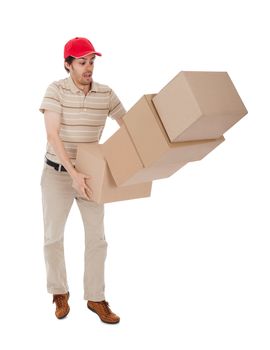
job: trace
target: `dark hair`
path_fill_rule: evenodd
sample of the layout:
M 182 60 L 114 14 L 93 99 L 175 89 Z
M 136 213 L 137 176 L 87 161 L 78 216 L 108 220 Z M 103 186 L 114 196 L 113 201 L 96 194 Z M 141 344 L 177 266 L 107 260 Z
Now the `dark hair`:
M 70 65 L 72 63 L 75 58 L 71 56 L 69 56 L 65 59 L 65 63 L 66 62 Z M 64 65 L 65 70 L 69 73 L 69 69 L 65 67 L 67 66 Z

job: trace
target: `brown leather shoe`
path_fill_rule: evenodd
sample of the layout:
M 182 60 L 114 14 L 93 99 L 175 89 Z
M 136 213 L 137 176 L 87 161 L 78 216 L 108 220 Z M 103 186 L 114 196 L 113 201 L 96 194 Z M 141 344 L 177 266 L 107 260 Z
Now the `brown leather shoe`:
M 107 323 L 111 324 L 115 324 L 119 322 L 120 321 L 120 317 L 113 313 L 111 310 L 107 301 L 104 300 L 99 302 L 89 301 L 87 302 L 87 306 L 90 310 L 94 312 L 100 317 L 101 321 Z
M 55 314 L 58 319 L 61 319 L 67 316 L 70 310 L 70 308 L 68 304 L 69 294 L 69 292 L 65 294 L 57 294 L 53 295 L 53 303 L 57 304 L 56 305 L 56 309 Z

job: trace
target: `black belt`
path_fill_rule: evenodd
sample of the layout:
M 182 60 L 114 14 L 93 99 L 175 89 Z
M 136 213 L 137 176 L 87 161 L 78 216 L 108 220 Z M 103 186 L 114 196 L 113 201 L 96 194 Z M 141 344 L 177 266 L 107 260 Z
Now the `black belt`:
M 45 157 L 45 162 L 50 166 L 51 166 L 56 170 L 59 172 L 63 171 L 66 172 L 68 171 L 64 168 L 64 166 L 63 165 L 56 163 L 46 158 Z

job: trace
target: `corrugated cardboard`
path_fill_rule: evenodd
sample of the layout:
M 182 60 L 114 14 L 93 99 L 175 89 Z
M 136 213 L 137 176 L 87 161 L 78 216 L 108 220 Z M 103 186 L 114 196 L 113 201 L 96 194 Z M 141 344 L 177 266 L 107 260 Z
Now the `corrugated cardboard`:
M 137 184 L 144 182 L 152 181 L 156 179 L 164 178 L 170 176 L 175 171 L 186 165 L 187 161 L 181 159 L 177 160 L 176 157 L 172 157 L 171 163 L 169 160 L 169 155 L 162 160 L 158 159 L 153 165 L 145 166 L 130 136 L 127 131 L 125 125 L 122 125 L 103 145 L 104 154 L 113 177 L 117 185 L 124 188 L 126 185 Z
M 91 177 L 91 179 L 87 180 L 87 183 L 93 191 L 92 200 L 98 203 L 102 203 L 118 201 L 139 198 L 151 196 L 151 190 L 152 182 L 146 182 L 129 186 L 121 187 L 117 187 L 108 167 L 107 163 L 104 157 L 102 149 L 103 145 L 95 143 L 87 144 L 78 144 L 76 163 L 76 169 L 81 172 Z
M 185 71 L 180 73 L 161 90 L 157 95 L 153 97 L 153 102 L 171 142 L 211 139 L 216 139 L 222 136 L 226 131 L 248 113 L 227 72 L 191 72 Z
M 152 97 L 155 95 L 144 95 L 127 113 L 123 119 L 124 123 L 103 145 L 103 151 L 108 164 L 115 181 L 118 186 L 123 186 L 140 182 L 153 180 L 170 176 L 173 172 L 179 169 L 189 162 L 199 160 L 205 156 L 217 146 L 224 141 L 224 137 L 214 140 L 207 140 L 192 142 L 171 143 L 168 137 L 152 103 Z

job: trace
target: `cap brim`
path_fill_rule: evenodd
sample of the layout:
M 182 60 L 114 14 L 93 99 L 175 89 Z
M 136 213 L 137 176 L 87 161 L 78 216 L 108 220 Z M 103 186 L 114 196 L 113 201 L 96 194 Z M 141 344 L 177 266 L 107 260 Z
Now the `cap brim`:
M 86 56 L 90 54 L 94 54 L 98 56 L 102 56 L 102 54 L 98 52 L 94 51 L 89 51 L 91 52 L 87 51 L 89 52 L 85 52 L 81 54 L 80 55 L 75 57 L 75 56 L 72 57 L 79 58 Z

